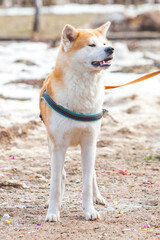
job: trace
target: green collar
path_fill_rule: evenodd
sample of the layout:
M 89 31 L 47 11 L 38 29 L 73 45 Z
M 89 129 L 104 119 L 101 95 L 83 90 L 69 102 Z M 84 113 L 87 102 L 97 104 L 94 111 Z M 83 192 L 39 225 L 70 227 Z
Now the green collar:
M 65 117 L 75 120 L 80 121 L 86 122 L 90 122 L 100 120 L 103 116 L 105 114 L 108 112 L 106 109 L 104 109 L 100 112 L 95 114 L 79 114 L 71 111 L 65 108 L 60 105 L 57 105 L 56 103 L 51 97 L 46 90 L 45 90 L 43 94 L 42 95 L 41 100 L 45 100 L 46 103 L 54 110 Z

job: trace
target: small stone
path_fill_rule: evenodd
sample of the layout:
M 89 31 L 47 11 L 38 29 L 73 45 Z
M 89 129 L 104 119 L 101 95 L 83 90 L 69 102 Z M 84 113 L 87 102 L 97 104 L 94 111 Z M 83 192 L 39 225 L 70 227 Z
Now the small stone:
M 80 183 L 80 179 L 77 179 L 75 183 L 78 184 L 76 183 Z

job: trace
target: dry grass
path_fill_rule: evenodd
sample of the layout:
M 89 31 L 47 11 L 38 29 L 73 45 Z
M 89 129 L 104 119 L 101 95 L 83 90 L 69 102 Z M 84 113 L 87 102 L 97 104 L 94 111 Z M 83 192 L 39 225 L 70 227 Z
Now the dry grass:
M 74 25 L 72 26 L 78 27 L 83 26 L 91 22 L 97 15 L 95 14 L 80 14 L 78 15 L 45 15 L 41 17 L 41 25 L 40 36 L 44 38 L 55 39 L 59 38 L 61 33 L 61 31 L 64 25 L 68 23 Z M 2 16 L 4 17 L 0 17 L 0 29 L 1 29 L 0 33 L 0 37 L 30 37 L 32 31 L 33 21 L 33 16 Z

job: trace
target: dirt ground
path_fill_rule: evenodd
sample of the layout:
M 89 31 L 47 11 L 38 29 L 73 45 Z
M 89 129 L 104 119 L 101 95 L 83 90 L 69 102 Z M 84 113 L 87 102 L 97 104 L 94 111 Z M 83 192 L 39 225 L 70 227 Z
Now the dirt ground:
M 0 179 L 0 240 L 8 239 L 21 240 L 31 239 L 35 240 L 39 239 L 43 240 L 48 239 L 72 239 L 76 240 L 105 239 L 127 239 L 160 239 L 160 205 L 159 201 L 160 193 L 160 164 L 160 137 L 159 132 L 160 126 L 158 109 L 160 105 L 160 99 L 156 97 L 154 105 L 157 110 L 157 116 L 144 115 L 140 105 L 132 106 L 121 112 L 121 118 L 115 115 L 118 119 L 118 123 L 114 122 L 108 117 L 102 121 L 102 126 L 97 145 L 97 153 L 96 168 L 98 184 L 102 194 L 106 200 L 106 206 L 95 205 L 98 212 L 99 210 L 102 218 L 96 221 L 85 221 L 82 209 L 82 181 L 81 172 L 80 147 L 69 149 L 66 157 L 65 168 L 67 173 L 66 188 L 63 204 L 61 211 L 61 222 L 56 223 L 44 222 L 46 213 L 45 204 L 49 197 L 50 185 L 50 163 L 45 129 L 43 124 L 37 117 L 37 121 L 32 121 L 26 124 L 17 124 L 7 129 L 0 127 L 0 143 L 1 147 L 0 156 L 0 164 L 1 168 Z M 114 104 L 132 103 L 135 96 L 119 100 Z M 127 170 L 127 175 L 121 174 L 119 170 Z M 128 122 L 133 122 L 131 129 Z

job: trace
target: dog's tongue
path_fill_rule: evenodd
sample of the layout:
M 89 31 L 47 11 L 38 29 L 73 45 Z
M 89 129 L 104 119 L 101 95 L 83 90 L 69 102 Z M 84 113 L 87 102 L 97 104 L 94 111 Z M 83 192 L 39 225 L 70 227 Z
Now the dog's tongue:
M 101 66 L 107 63 L 107 61 L 100 61 L 100 64 Z
M 107 59 L 100 61 L 94 61 L 93 64 L 99 66 L 103 66 L 107 64 L 110 64 L 110 60 L 113 58 L 109 57 Z

